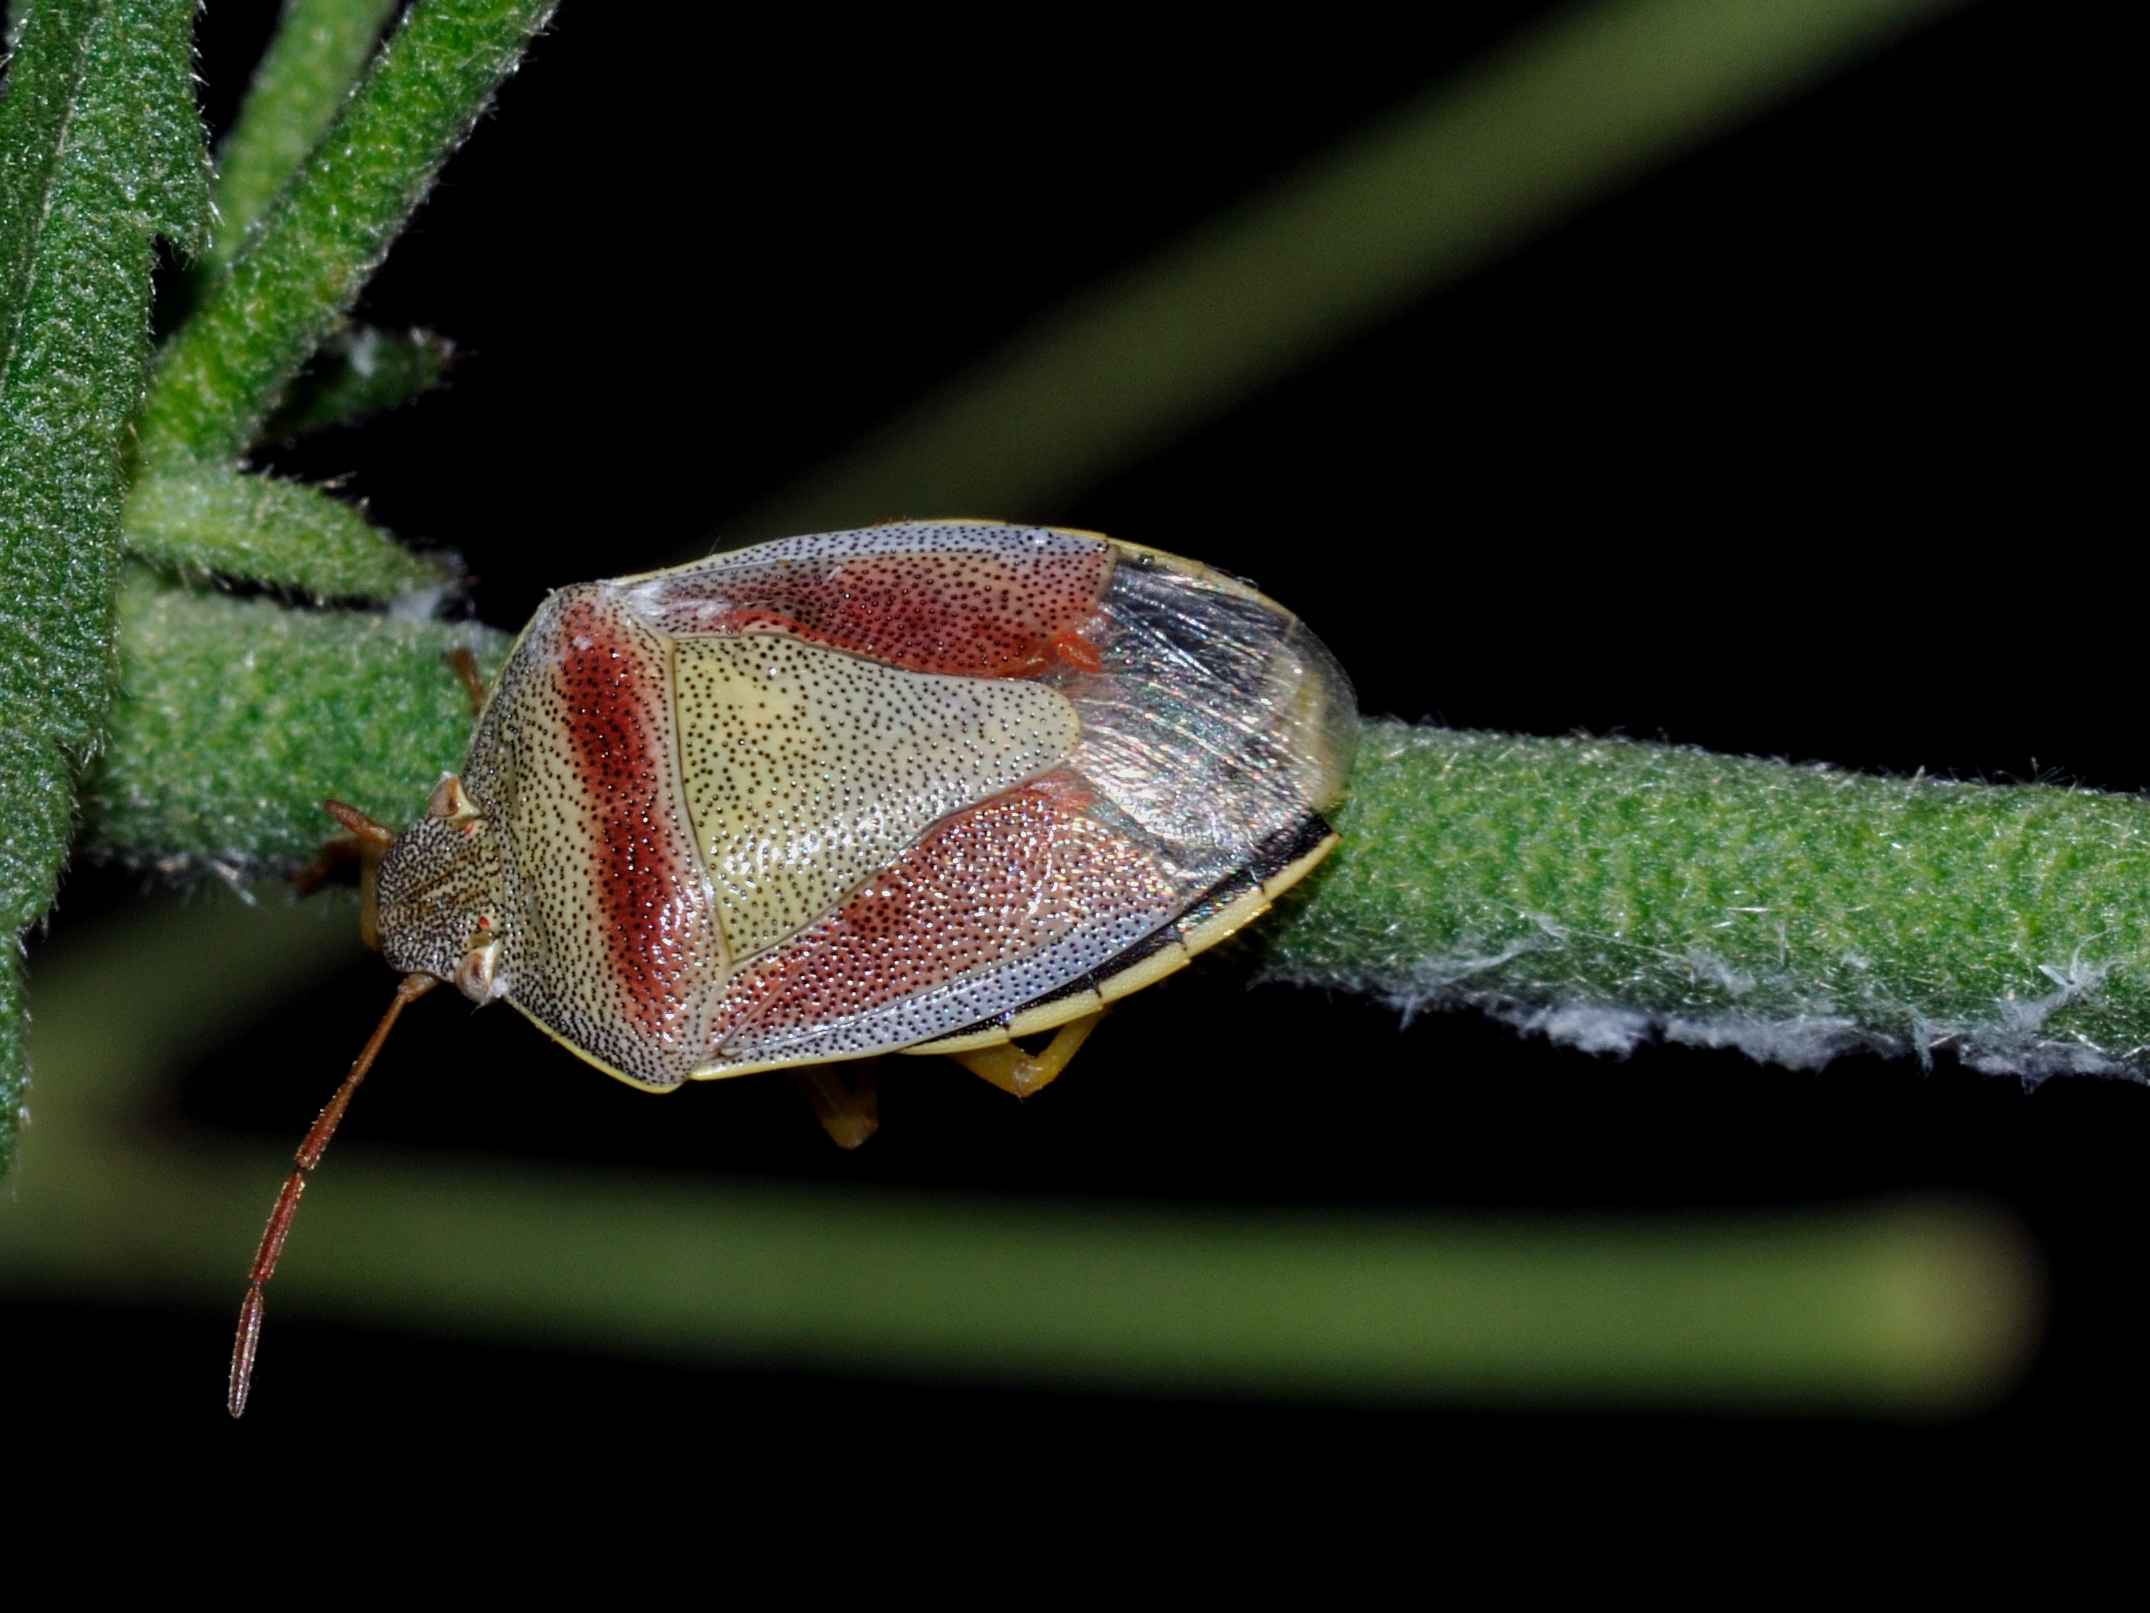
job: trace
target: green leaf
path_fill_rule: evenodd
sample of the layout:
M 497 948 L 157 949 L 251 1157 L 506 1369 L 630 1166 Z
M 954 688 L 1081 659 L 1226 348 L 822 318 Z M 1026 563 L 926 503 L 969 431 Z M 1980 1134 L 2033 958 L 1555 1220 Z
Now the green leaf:
M 27 1016 L 24 1001 L 23 949 L 18 937 L 49 905 L 56 878 L 55 848 L 65 848 L 74 808 L 73 779 L 57 748 L 27 726 L 0 731 L 0 809 L 8 814 L 0 824 L 0 891 L 7 898 L 6 933 L 0 937 L 0 1177 L 4 1175 L 12 1159 L 28 1087 Z
M 109 746 L 85 782 L 86 851 L 162 871 L 288 869 L 307 862 L 335 830 L 321 810 L 324 797 L 336 796 L 393 825 L 415 819 L 440 772 L 460 762 L 473 724 L 467 694 L 443 659 L 452 648 L 471 647 L 488 677 L 505 657 L 508 635 L 471 625 L 452 625 L 360 612 L 299 610 L 172 587 L 139 572 L 126 583 L 120 612 L 122 677 Z
M 190 69 L 192 0 L 46 0 L 21 14 L 0 106 L 0 700 L 9 735 L 0 757 L 0 920 L 10 956 L 0 985 L 0 1170 L 7 1164 L 26 1080 L 20 970 L 12 940 L 50 906 L 66 851 L 73 774 L 99 743 L 112 684 L 114 584 L 119 557 L 124 445 L 147 375 L 153 242 L 160 235 L 191 251 L 208 235 L 208 171 Z
M 422 329 L 395 333 L 362 324 L 332 336 L 297 378 L 281 406 L 265 424 L 261 440 L 280 443 L 316 430 L 352 424 L 410 401 L 442 383 L 454 358 L 454 345 L 444 337 Z
M 454 570 L 439 559 L 418 555 L 402 547 L 356 509 L 313 487 L 203 464 L 150 473 L 132 488 L 125 509 L 125 536 L 131 554 L 187 576 L 217 575 L 303 592 L 315 597 L 385 601 L 453 581 Z
M 207 231 L 207 173 L 192 92 L 188 0 L 52 0 L 27 12 L 0 109 L 0 406 L 0 542 L 4 542 L 5 590 L 0 596 L 0 692 L 11 715 L 38 711 L 43 729 L 77 761 L 93 746 L 108 690 L 110 591 L 117 558 L 121 447 L 128 416 L 141 395 L 153 240 L 160 234 L 191 250 Z
M 143 462 L 166 465 L 178 459 L 234 460 L 248 448 L 306 360 L 343 319 L 361 286 L 517 60 L 523 45 L 549 16 L 554 0 L 418 0 L 381 52 L 333 125 L 261 220 L 243 253 L 166 346 L 143 417 Z
M 215 200 L 218 217 L 205 268 L 225 266 L 237 253 L 248 232 L 329 127 L 376 45 L 396 0 L 287 0 L 282 21 L 255 73 L 233 129 L 219 148 Z

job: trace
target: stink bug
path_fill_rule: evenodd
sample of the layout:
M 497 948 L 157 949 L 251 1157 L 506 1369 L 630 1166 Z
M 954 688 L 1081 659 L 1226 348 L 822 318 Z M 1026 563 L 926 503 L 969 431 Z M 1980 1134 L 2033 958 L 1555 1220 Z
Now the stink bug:
M 892 1052 L 945 1053 L 1019 1097 L 1054 1079 L 1107 1004 L 1171 973 L 1263 912 L 1336 844 L 1324 814 L 1340 798 L 1357 734 L 1352 688 L 1334 659 L 1294 616 L 1247 585 L 1199 564 L 1090 533 L 966 521 L 894 524 L 771 542 L 666 570 L 552 593 L 520 636 L 482 709 L 461 773 L 443 776 L 420 818 L 400 835 L 334 802 L 364 861 L 362 930 L 404 977 L 386 1014 L 298 1152 L 250 1272 L 230 1377 L 229 1410 L 243 1411 L 262 1317 L 263 1295 L 304 1184 L 402 1007 L 445 980 L 481 1004 L 504 999 L 582 1059 L 642 1089 Z M 870 1099 L 826 1077 L 810 1077 L 824 1124 L 848 1145 L 872 1130 Z M 1012 1040 L 1048 1030 L 1053 1041 L 1033 1056 Z

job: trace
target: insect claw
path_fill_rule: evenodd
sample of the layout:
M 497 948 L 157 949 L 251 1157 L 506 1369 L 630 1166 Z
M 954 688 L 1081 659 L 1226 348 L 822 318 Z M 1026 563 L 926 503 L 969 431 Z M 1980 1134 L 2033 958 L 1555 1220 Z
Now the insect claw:
M 858 1148 L 874 1134 L 879 1124 L 877 1074 L 871 1066 L 845 1072 L 831 1067 L 810 1067 L 798 1072 L 798 1082 L 812 1102 L 818 1119 L 832 1141 L 847 1151 Z

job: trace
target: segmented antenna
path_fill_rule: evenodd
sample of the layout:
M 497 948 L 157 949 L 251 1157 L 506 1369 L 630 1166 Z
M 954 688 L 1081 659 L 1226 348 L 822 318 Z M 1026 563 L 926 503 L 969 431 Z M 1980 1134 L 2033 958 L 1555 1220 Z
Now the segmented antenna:
M 404 1007 L 441 983 L 435 976 L 413 973 L 403 977 L 390 1004 L 339 1087 L 307 1133 L 295 1156 L 297 1166 L 280 1189 L 249 1273 L 248 1286 L 239 1316 L 228 1386 L 227 1409 L 235 1419 L 243 1414 L 248 1398 L 264 1311 L 263 1286 L 272 1277 L 309 1174 L 317 1165 L 352 1099 Z

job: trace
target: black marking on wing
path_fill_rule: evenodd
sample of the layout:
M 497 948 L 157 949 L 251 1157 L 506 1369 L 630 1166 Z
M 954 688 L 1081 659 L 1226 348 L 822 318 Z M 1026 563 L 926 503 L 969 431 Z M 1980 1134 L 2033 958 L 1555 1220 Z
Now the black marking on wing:
M 1249 866 L 1258 881 L 1264 884 L 1281 872 L 1310 853 L 1335 832 L 1319 814 L 1311 814 L 1296 824 L 1271 835 L 1257 845 L 1251 857 Z

